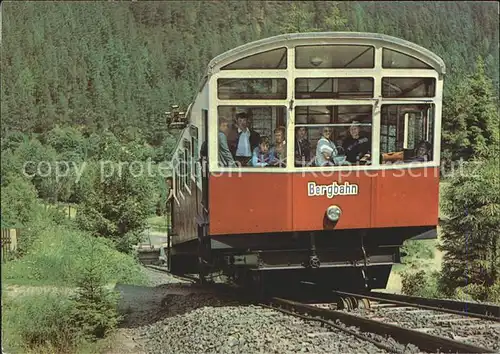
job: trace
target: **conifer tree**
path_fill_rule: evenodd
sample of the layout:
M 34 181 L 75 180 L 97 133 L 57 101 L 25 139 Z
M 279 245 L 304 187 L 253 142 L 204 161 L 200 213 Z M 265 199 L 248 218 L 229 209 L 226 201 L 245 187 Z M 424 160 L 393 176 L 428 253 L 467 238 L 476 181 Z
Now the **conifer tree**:
M 450 295 L 456 287 L 461 287 L 473 284 L 488 288 L 499 282 L 500 258 L 500 196 L 498 192 L 500 185 L 499 165 L 500 161 L 498 148 L 493 148 L 486 159 L 475 159 L 474 163 L 466 164 L 464 169 L 451 178 L 448 186 L 442 198 L 442 210 L 446 218 L 442 223 L 442 244 L 440 248 L 444 251 L 442 271 L 442 280 L 443 290 Z
M 494 94 L 491 81 L 486 75 L 483 61 L 480 57 L 477 62 L 477 67 L 475 73 L 467 78 L 447 95 L 443 109 L 443 156 L 445 160 L 456 160 L 460 158 L 466 159 L 484 154 L 490 147 L 498 144 L 499 116 L 498 108 Z

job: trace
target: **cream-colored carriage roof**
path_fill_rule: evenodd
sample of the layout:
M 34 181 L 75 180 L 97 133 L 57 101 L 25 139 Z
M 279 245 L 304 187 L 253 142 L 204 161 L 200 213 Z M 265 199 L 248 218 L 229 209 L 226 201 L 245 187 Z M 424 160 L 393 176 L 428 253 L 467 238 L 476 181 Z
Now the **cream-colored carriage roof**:
M 441 75 L 445 75 L 446 69 L 445 64 L 441 58 L 429 50 L 414 43 L 398 38 L 383 34 L 356 32 L 311 32 L 305 33 L 284 34 L 248 43 L 225 52 L 219 55 L 210 61 L 205 77 L 205 79 L 209 78 L 213 73 L 218 71 L 223 67 L 246 57 L 259 53 L 283 47 L 292 47 L 304 45 L 324 45 L 345 44 L 376 45 L 403 53 L 414 57 L 427 64 L 435 70 Z

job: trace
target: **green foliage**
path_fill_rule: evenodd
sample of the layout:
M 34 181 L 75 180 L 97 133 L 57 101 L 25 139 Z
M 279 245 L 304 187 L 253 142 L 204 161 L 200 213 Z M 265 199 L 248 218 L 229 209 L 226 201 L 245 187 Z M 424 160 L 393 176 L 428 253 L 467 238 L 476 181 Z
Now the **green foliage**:
M 402 274 L 402 293 L 406 295 L 423 297 L 430 298 L 438 298 L 442 296 L 439 290 L 439 272 L 435 272 L 427 273 L 421 269 L 420 271 L 416 272 L 407 271 Z
M 28 223 L 20 230 L 21 234 L 18 240 L 18 245 L 17 252 L 19 256 L 24 256 L 28 251 L 32 249 L 33 245 L 46 230 L 53 227 L 53 225 L 58 225 L 61 227 L 68 227 L 68 223 L 63 212 L 56 208 L 49 207 L 48 205 L 42 205 L 37 203 L 30 216 Z
M 483 285 L 477 284 L 469 284 L 465 286 L 455 289 L 454 293 L 454 297 L 461 300 L 466 301 L 480 301 L 485 302 L 488 298 L 489 288 Z
M 443 115 L 444 119 L 442 140 L 444 149 L 443 158 L 448 161 L 462 158 L 467 160 L 473 156 L 481 156 L 488 152 L 488 148 L 499 145 L 499 117 L 498 108 L 491 81 L 486 75 L 483 59 L 479 58 L 477 62 L 477 67 L 475 73 L 459 83 L 456 87 L 452 88 L 451 94 L 444 100 Z
M 78 289 L 76 293 L 72 298 L 73 304 L 72 315 L 72 319 L 77 327 L 81 330 L 85 339 L 92 341 L 99 338 L 104 338 L 112 329 L 116 327 L 120 319 L 117 309 L 118 294 L 111 290 L 105 288 L 105 280 L 101 271 L 103 264 L 103 260 L 97 257 L 93 251 L 96 245 L 92 245 L 91 252 L 82 257 L 83 263 L 85 264 L 81 274 L 78 278 Z
M 102 337 L 116 327 L 120 318 L 116 309 L 117 294 L 103 286 L 99 269 L 87 269 L 79 277 L 79 289 L 58 290 L 42 288 L 31 288 L 30 292 L 4 297 L 2 305 L 2 329 L 5 347 L 11 351 L 27 353 L 76 353 L 78 348 L 84 347 L 86 342 L 90 342 Z
M 2 136 L 15 131 L 45 133 L 57 127 L 73 126 L 85 135 L 111 130 L 122 142 L 145 138 L 151 146 L 159 146 L 168 134 L 163 113 L 172 103 L 187 107 L 196 93 L 201 76 L 210 60 L 218 54 L 242 44 L 285 32 L 322 31 L 359 31 L 384 33 L 420 44 L 441 56 L 447 65 L 445 91 L 456 86 L 464 75 L 473 72 L 476 54 L 484 58 L 484 73 L 493 80 L 494 87 L 498 87 L 499 52 L 498 47 L 499 38 L 497 8 L 495 3 L 409 2 L 285 2 L 218 2 L 117 3 L 101 2 L 73 4 L 69 6 L 43 2 L 7 3 L 3 5 L 2 78 Z M 454 96 L 447 94 L 445 102 Z
M 311 32 L 319 30 L 316 28 L 311 26 L 313 19 L 314 14 L 306 8 L 309 4 L 305 3 L 293 2 L 287 12 L 284 14 L 280 29 L 282 33 Z
M 442 211 L 449 219 L 444 221 L 442 225 L 442 237 L 443 243 L 440 248 L 445 251 L 442 271 L 444 288 L 447 293 L 452 293 L 455 288 L 473 284 L 489 287 L 499 280 L 500 260 L 500 242 L 499 238 L 500 220 L 500 196 L 498 192 L 500 184 L 499 165 L 500 159 L 496 151 L 486 159 L 476 160 L 472 163 L 465 165 L 464 169 L 451 178 L 442 199 Z
M 404 264 L 408 264 L 411 267 L 420 267 L 426 264 L 429 260 L 434 258 L 435 242 L 434 240 L 408 240 L 404 242 L 401 251 L 407 255 L 402 260 Z
M 7 263 L 2 268 L 2 280 L 8 283 L 21 284 L 35 284 L 72 286 L 77 285 L 81 274 L 85 271 L 89 259 L 99 259 L 100 279 L 107 284 L 119 282 L 123 283 L 142 284 L 144 280 L 140 267 L 136 260 L 132 257 L 115 250 L 108 240 L 93 237 L 86 233 L 63 226 L 50 224 L 38 230 L 38 234 L 32 236 L 32 243 L 24 257 Z
M 28 224 L 37 206 L 37 193 L 33 185 L 23 177 L 15 176 L 11 176 L 2 182 L 7 184 L 2 187 L 1 208 L 2 227 L 21 227 Z
M 80 227 L 91 232 L 95 235 L 109 238 L 113 240 L 117 248 L 122 251 L 130 251 L 132 245 L 137 243 L 140 239 L 140 235 L 145 229 L 147 225 L 147 219 L 154 211 L 154 180 L 147 173 L 147 167 L 142 164 L 124 164 L 106 161 L 110 163 L 89 165 L 89 169 L 94 171 L 91 182 L 91 187 L 82 197 L 82 201 L 76 219 Z M 139 173 L 142 168 L 143 174 L 139 177 L 133 175 Z
M 71 323 L 71 313 L 72 305 L 66 292 L 51 290 L 34 290 L 32 294 L 21 294 L 16 297 L 3 299 L 2 308 L 2 329 L 5 347 L 25 353 L 30 350 L 38 353 L 41 347 L 50 348 L 52 353 L 70 353 L 80 341 L 79 332 Z

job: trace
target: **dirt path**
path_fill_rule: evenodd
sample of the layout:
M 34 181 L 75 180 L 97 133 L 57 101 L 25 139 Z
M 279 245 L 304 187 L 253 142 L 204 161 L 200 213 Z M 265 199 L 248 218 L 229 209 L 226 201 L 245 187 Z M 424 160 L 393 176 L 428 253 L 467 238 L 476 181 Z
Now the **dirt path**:
M 102 344 L 102 354 L 147 354 L 146 347 L 145 333 L 150 325 L 162 319 L 164 314 L 162 302 L 168 295 L 185 295 L 197 291 L 196 287 L 192 289 L 189 285 L 184 282 L 165 273 L 148 269 L 145 270 L 149 280 L 150 286 L 141 286 L 118 284 L 115 286 L 115 290 L 119 291 L 121 296 L 118 308 L 124 319 L 124 320 L 114 334 L 107 339 Z

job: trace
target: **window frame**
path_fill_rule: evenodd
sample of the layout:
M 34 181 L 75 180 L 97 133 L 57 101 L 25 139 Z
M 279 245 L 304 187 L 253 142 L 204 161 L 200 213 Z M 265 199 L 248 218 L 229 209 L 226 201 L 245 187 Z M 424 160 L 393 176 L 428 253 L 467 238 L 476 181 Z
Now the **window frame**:
M 198 183 L 198 163 L 200 156 L 200 151 L 198 131 L 199 131 L 197 126 L 191 124 L 190 126 L 191 148 L 192 159 L 191 176 L 192 181 L 197 185 Z
M 325 43 L 325 45 L 348 45 L 374 47 L 374 64 L 372 68 L 350 70 L 335 68 L 297 68 L 289 63 L 295 63 L 295 49 L 301 45 L 292 43 L 288 45 L 287 56 L 287 69 L 267 69 L 253 70 L 235 69 L 218 71 L 211 74 L 206 86 L 203 90 L 207 90 L 207 107 L 211 116 L 217 119 L 219 106 L 287 106 L 287 158 L 294 159 L 295 131 L 296 127 L 300 125 L 295 123 L 295 106 L 356 105 L 372 105 L 371 131 L 372 165 L 350 166 L 351 170 L 375 170 L 399 168 L 385 165 L 379 161 L 380 137 L 380 108 L 382 104 L 427 104 L 431 103 L 435 105 L 433 136 L 436 148 L 439 144 L 435 141 L 440 135 L 441 125 L 443 85 L 443 76 L 435 68 L 417 68 L 413 69 L 387 68 L 382 67 L 382 53 L 383 49 L 393 50 L 412 57 L 409 53 L 411 49 L 395 45 L 362 40 L 356 43 L 357 39 L 340 43 Z M 373 98 L 358 98 L 304 99 L 295 97 L 295 79 L 299 78 L 310 79 L 321 79 L 326 77 L 339 78 L 374 78 Z M 283 100 L 240 100 L 218 99 L 217 94 L 217 78 L 287 78 L 287 98 Z M 382 77 L 420 77 L 435 78 L 436 82 L 434 97 L 381 97 L 382 89 Z M 210 142 L 209 157 L 209 173 L 254 172 L 258 173 L 267 172 L 303 172 L 304 167 L 296 167 L 294 163 L 287 163 L 286 168 L 264 169 L 251 167 L 235 168 L 217 166 L 217 155 L 218 133 L 218 127 L 209 127 L 209 133 L 210 139 L 215 138 Z M 438 167 L 439 149 L 434 149 L 432 161 L 409 166 L 413 168 L 432 167 Z M 332 167 L 313 167 L 306 171 L 329 171 Z M 335 171 L 342 171 L 344 166 L 335 166 Z M 402 51 L 393 49 L 401 47 Z M 323 43 L 314 43 L 315 46 Z M 422 61 L 416 56 L 415 59 Z
M 217 80 L 217 99 L 222 100 L 232 100 L 236 101 L 241 100 L 284 100 L 288 97 L 288 79 L 283 77 L 271 77 L 249 78 L 232 78 L 218 77 Z M 284 93 L 277 93 L 274 95 L 282 95 L 278 97 L 267 97 L 263 96 L 259 97 L 234 97 L 220 98 L 220 93 L 219 91 L 221 83 L 219 82 L 222 80 L 239 80 L 244 81 L 257 80 L 274 80 L 284 82 L 285 89 Z M 267 93 L 261 95 L 266 95 L 266 94 L 271 96 L 274 93 Z M 271 81 L 271 85 L 273 84 Z
M 183 141 L 182 152 L 183 150 L 183 156 L 185 159 L 184 164 L 183 162 L 185 176 L 184 179 L 184 185 L 189 194 L 191 194 L 191 174 L 192 172 L 190 164 L 191 164 L 191 143 L 188 138 L 184 138 Z
M 210 161 L 210 170 L 216 169 L 222 172 L 240 170 L 246 172 L 259 171 L 264 170 L 266 171 L 283 172 L 288 168 L 288 158 L 286 166 L 282 167 L 261 167 L 245 166 L 241 168 L 219 166 L 218 161 L 218 146 L 219 140 L 218 135 L 218 127 L 219 123 L 218 118 L 219 116 L 218 111 L 220 107 L 236 107 L 241 108 L 243 107 L 250 108 L 281 107 L 285 113 L 285 120 L 284 125 L 286 133 L 285 139 L 287 146 L 287 155 L 288 157 L 289 143 L 287 139 L 289 135 L 290 123 L 290 112 L 287 106 L 283 103 L 271 102 L 269 104 L 261 103 L 264 101 L 241 101 L 236 104 L 234 102 L 218 100 L 216 106 L 211 108 L 215 111 L 212 115 L 216 117 L 215 124 L 217 130 L 217 134 L 215 136 L 215 161 Z M 272 128 L 273 123 L 271 120 L 271 131 L 269 138 L 273 141 L 274 131 L 278 125 L 276 123 L 276 127 Z
M 359 123 L 358 126 L 370 127 L 369 137 L 370 141 L 370 151 L 373 151 L 376 143 L 377 143 L 374 138 L 374 123 L 375 103 L 371 100 L 367 99 L 357 101 L 350 104 L 340 103 L 333 101 L 328 105 L 326 107 L 330 106 L 334 107 L 345 106 L 362 106 L 371 107 L 370 123 Z M 294 110 L 294 122 L 293 126 L 294 130 L 298 127 L 320 128 L 323 127 L 336 127 L 347 128 L 351 126 L 353 122 L 339 123 L 296 123 L 297 107 L 325 107 L 323 103 L 325 102 L 317 102 L 320 104 L 304 104 L 300 101 L 298 101 Z M 335 171 L 347 168 L 354 169 L 366 168 L 366 165 L 352 164 L 351 165 L 319 166 L 294 166 L 295 169 L 299 171 L 328 171 L 330 170 Z M 335 119 L 334 115 L 335 108 L 332 111 L 332 116 L 331 120 Z M 295 148 L 295 135 L 293 141 Z M 311 143 L 311 149 L 315 151 L 312 145 Z M 311 158 L 314 160 L 315 156 Z M 309 137 L 309 130 L 308 135 Z
M 432 66 L 420 59 L 410 54 L 404 53 L 391 47 L 383 46 L 381 48 L 381 59 L 380 63 L 381 67 L 382 70 L 386 69 L 387 70 L 431 70 L 435 71 L 436 70 L 432 68 Z M 399 54 L 407 56 L 424 64 L 427 67 L 398 67 L 384 66 L 384 52 L 387 51 L 392 51 Z
M 348 77 L 324 77 L 320 78 L 314 77 L 294 77 L 294 96 L 297 100 L 308 99 L 341 99 L 345 100 L 354 99 L 373 99 L 375 94 L 375 78 L 372 76 L 361 76 Z M 372 87 L 371 92 L 371 96 L 360 96 L 357 98 L 341 96 L 338 90 L 339 82 L 341 80 L 371 80 Z M 297 80 L 323 80 L 323 83 L 319 86 L 317 88 L 321 87 L 328 80 L 332 80 L 332 92 L 325 92 L 325 95 L 329 94 L 332 96 L 324 97 L 297 97 L 300 95 L 306 94 L 310 94 L 314 91 L 305 91 L 303 92 L 297 91 Z M 351 91 L 350 93 L 359 92 L 363 92 L 361 91 Z
M 421 77 L 398 76 L 387 76 L 381 75 L 381 97 L 385 99 L 431 99 L 436 97 L 437 91 L 437 80 L 435 77 L 419 76 Z M 432 88 L 433 88 L 431 96 L 390 96 L 384 94 L 384 79 L 421 79 L 422 83 L 414 88 L 408 92 L 410 92 L 417 88 L 421 85 L 425 85 L 424 80 L 429 79 L 427 80 L 432 80 Z
M 295 56 L 294 65 L 294 69 L 305 70 L 357 70 L 363 69 L 368 70 L 374 69 L 377 67 L 376 54 L 376 45 L 372 44 L 366 44 L 358 43 L 354 44 L 348 43 L 344 44 L 340 43 L 332 43 L 330 44 L 318 44 L 302 45 L 298 45 L 293 48 Z M 313 66 L 301 67 L 297 65 L 297 61 L 299 56 L 297 52 L 297 48 L 312 47 L 321 47 L 319 46 L 328 47 L 368 47 L 366 50 L 362 51 L 360 55 L 354 57 L 348 64 L 354 61 L 360 57 L 369 50 L 373 50 L 372 57 L 372 66 L 366 67 L 358 67 L 360 66 L 352 67 L 315 67 Z
M 395 164 L 402 167 L 412 167 L 417 163 L 417 167 L 437 164 L 435 163 L 439 162 L 435 160 L 436 152 L 436 109 L 437 105 L 435 101 L 429 102 L 416 102 L 412 101 L 404 102 L 382 102 L 380 109 L 380 126 L 382 127 L 383 120 L 382 119 L 383 110 L 384 106 L 412 106 L 421 105 L 428 106 L 425 110 L 426 114 L 422 116 L 426 131 L 422 133 L 433 139 L 428 140 L 431 144 L 432 149 L 431 160 L 429 161 L 421 162 L 411 161 L 407 162 L 403 161 L 399 161 Z M 403 136 L 402 142 L 398 141 L 398 129 L 397 127 L 394 136 L 390 135 L 391 137 L 395 138 L 395 151 L 389 151 L 386 153 L 394 152 L 398 152 L 397 149 L 398 142 L 402 144 L 402 151 L 411 149 L 406 149 L 409 132 L 407 120 L 409 120 L 408 114 L 417 112 L 421 113 L 425 111 L 412 110 L 404 111 L 403 118 L 402 136 Z M 380 154 L 382 154 L 382 128 L 379 131 L 379 142 Z M 379 160 L 379 166 L 381 167 L 386 164 Z M 399 117 L 396 117 L 396 127 L 398 126 Z
M 244 70 L 244 71 L 248 70 L 252 71 L 259 70 L 287 70 L 289 66 L 288 58 L 288 54 L 289 48 L 286 46 L 278 47 L 258 52 L 241 58 L 233 61 L 221 67 L 220 70 L 223 71 Z M 228 66 L 232 65 L 241 61 L 261 54 L 268 53 L 274 51 L 283 50 L 281 49 L 285 49 L 284 53 L 280 60 L 279 65 L 284 58 L 285 64 L 283 68 L 278 67 L 274 68 L 258 68 L 260 67 L 254 68 L 228 68 Z

